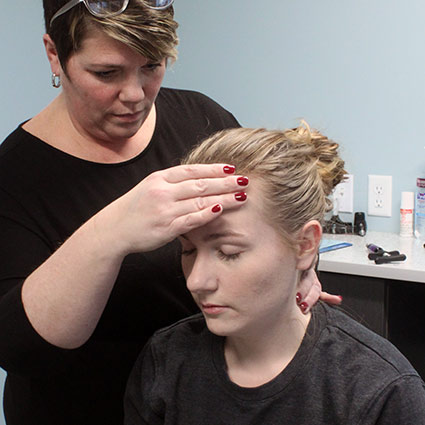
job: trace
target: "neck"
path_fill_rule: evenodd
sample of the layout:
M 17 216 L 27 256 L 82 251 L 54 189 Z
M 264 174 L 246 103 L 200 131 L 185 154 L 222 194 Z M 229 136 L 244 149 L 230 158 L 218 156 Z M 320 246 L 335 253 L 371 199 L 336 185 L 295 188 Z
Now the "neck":
M 282 372 L 291 361 L 300 347 L 306 331 L 311 315 L 303 315 L 295 305 L 291 313 L 274 321 L 275 326 L 268 324 L 254 334 L 243 336 L 232 336 L 226 337 L 225 346 L 225 357 L 227 365 L 229 378 L 235 383 L 243 387 L 256 387 L 265 384 Z

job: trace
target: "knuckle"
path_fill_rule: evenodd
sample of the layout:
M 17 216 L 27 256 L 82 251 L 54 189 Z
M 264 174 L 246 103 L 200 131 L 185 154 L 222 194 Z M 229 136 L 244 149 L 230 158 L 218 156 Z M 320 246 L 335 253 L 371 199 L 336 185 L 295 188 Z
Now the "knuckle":
M 196 167 L 194 165 L 186 164 L 181 166 L 184 172 L 185 173 L 189 176 L 193 175 L 195 173 L 196 169 Z
M 184 218 L 184 227 L 189 230 L 197 227 L 200 226 L 201 222 L 199 218 L 195 215 L 189 215 Z
M 146 181 L 152 184 L 161 180 L 163 180 L 164 176 L 164 171 L 163 171 L 159 170 L 161 171 L 156 171 L 148 175 L 144 180 L 146 183 Z
M 231 177 L 228 177 L 224 179 L 225 187 L 228 191 L 231 191 L 235 189 L 235 188 L 239 189 L 240 187 L 238 184 L 236 179 Z
M 206 192 L 208 187 L 208 185 L 206 181 L 201 179 L 199 179 L 195 181 L 195 187 L 198 193 L 202 194 Z
M 199 197 L 194 200 L 195 204 L 195 208 L 200 211 L 206 208 L 206 202 L 205 198 L 201 197 Z

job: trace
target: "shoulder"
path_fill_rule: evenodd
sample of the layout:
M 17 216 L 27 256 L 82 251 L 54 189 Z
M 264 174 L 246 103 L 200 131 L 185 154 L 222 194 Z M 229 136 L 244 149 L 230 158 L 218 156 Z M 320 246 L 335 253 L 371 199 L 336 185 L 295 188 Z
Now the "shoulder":
M 38 144 L 33 142 L 36 138 L 24 130 L 23 130 L 20 124 L 0 145 L 0 183 L 4 186 L 9 187 L 13 187 L 17 181 L 22 180 L 22 172 L 26 173 L 33 168 L 36 163 L 40 162 Z
M 165 102 L 168 102 L 172 105 L 177 102 L 181 102 L 189 104 L 194 104 L 215 105 L 220 106 L 219 104 L 209 97 L 204 94 L 197 91 L 184 89 L 178 89 L 172 88 L 162 87 L 157 97 Z
M 192 341 L 198 340 L 200 336 L 208 333 L 204 317 L 201 313 L 199 313 L 183 319 L 169 326 L 163 328 L 155 332 L 152 338 L 152 342 L 156 345 L 169 344 L 176 344 L 184 346 Z
M 31 138 L 30 134 L 24 131 L 20 124 L 13 132 L 9 134 L 6 138 L 0 145 L 0 159 L 1 159 L 21 148 Z
M 409 362 L 393 344 L 384 338 L 378 335 L 337 309 L 324 305 L 320 305 L 326 316 L 326 326 L 321 338 L 322 342 L 326 343 L 335 359 L 346 366 L 358 364 L 359 372 L 363 371 L 367 374 L 371 373 L 396 378 L 402 375 L 406 375 L 419 376 Z
M 188 364 L 195 358 L 199 357 L 209 344 L 208 343 L 211 334 L 209 332 L 207 328 L 202 314 L 196 314 L 196 315 L 186 318 L 174 324 L 156 331 L 149 341 L 145 348 L 145 355 L 152 357 L 157 367 L 162 364 Z
M 390 412 L 406 410 L 404 417 L 422 418 L 425 408 L 416 406 L 425 406 L 425 391 L 423 381 L 404 356 L 390 342 L 371 331 L 335 308 L 320 303 L 313 309 L 313 317 L 308 332 L 319 336 L 314 339 L 314 344 L 308 364 L 304 369 L 303 375 L 317 396 L 322 399 L 322 404 L 331 401 L 337 408 L 335 412 L 347 421 L 344 423 L 376 423 L 391 424 L 393 419 Z M 389 420 L 380 420 L 390 414 Z M 402 423 L 419 423 L 408 420 Z M 352 403 L 353 398 L 357 403 Z
M 180 89 L 166 88 L 161 88 L 157 98 L 158 106 L 161 108 L 169 108 L 175 111 L 184 112 L 194 114 L 206 114 L 213 117 L 215 115 L 227 120 L 229 126 L 239 126 L 239 125 L 235 117 L 227 110 L 214 100 L 204 94 L 196 91 Z

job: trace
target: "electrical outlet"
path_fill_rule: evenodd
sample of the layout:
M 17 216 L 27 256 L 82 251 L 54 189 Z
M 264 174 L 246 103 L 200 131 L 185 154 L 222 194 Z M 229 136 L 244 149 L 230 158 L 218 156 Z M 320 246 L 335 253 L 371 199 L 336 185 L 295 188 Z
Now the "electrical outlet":
M 354 176 L 350 174 L 344 175 L 345 179 L 334 188 L 333 194 L 334 202 L 338 205 L 334 205 L 339 212 L 353 213 L 353 182 Z
M 391 217 L 392 207 L 392 176 L 368 175 L 368 214 L 375 216 Z

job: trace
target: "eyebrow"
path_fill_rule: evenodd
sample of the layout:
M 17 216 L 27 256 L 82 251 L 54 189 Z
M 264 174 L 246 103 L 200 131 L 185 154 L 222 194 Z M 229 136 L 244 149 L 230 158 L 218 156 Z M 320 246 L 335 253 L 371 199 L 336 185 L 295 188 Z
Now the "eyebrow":
M 206 235 L 203 239 L 204 242 L 213 241 L 221 238 L 230 237 L 237 237 L 239 238 L 245 236 L 242 234 L 231 230 L 227 230 L 229 231 L 217 232 Z M 183 238 L 189 241 L 189 239 L 184 235 L 179 235 Z
M 122 67 L 122 64 L 118 63 L 112 63 L 108 62 L 106 63 L 92 63 L 87 66 L 91 67 L 95 67 L 110 68 L 118 68 Z

